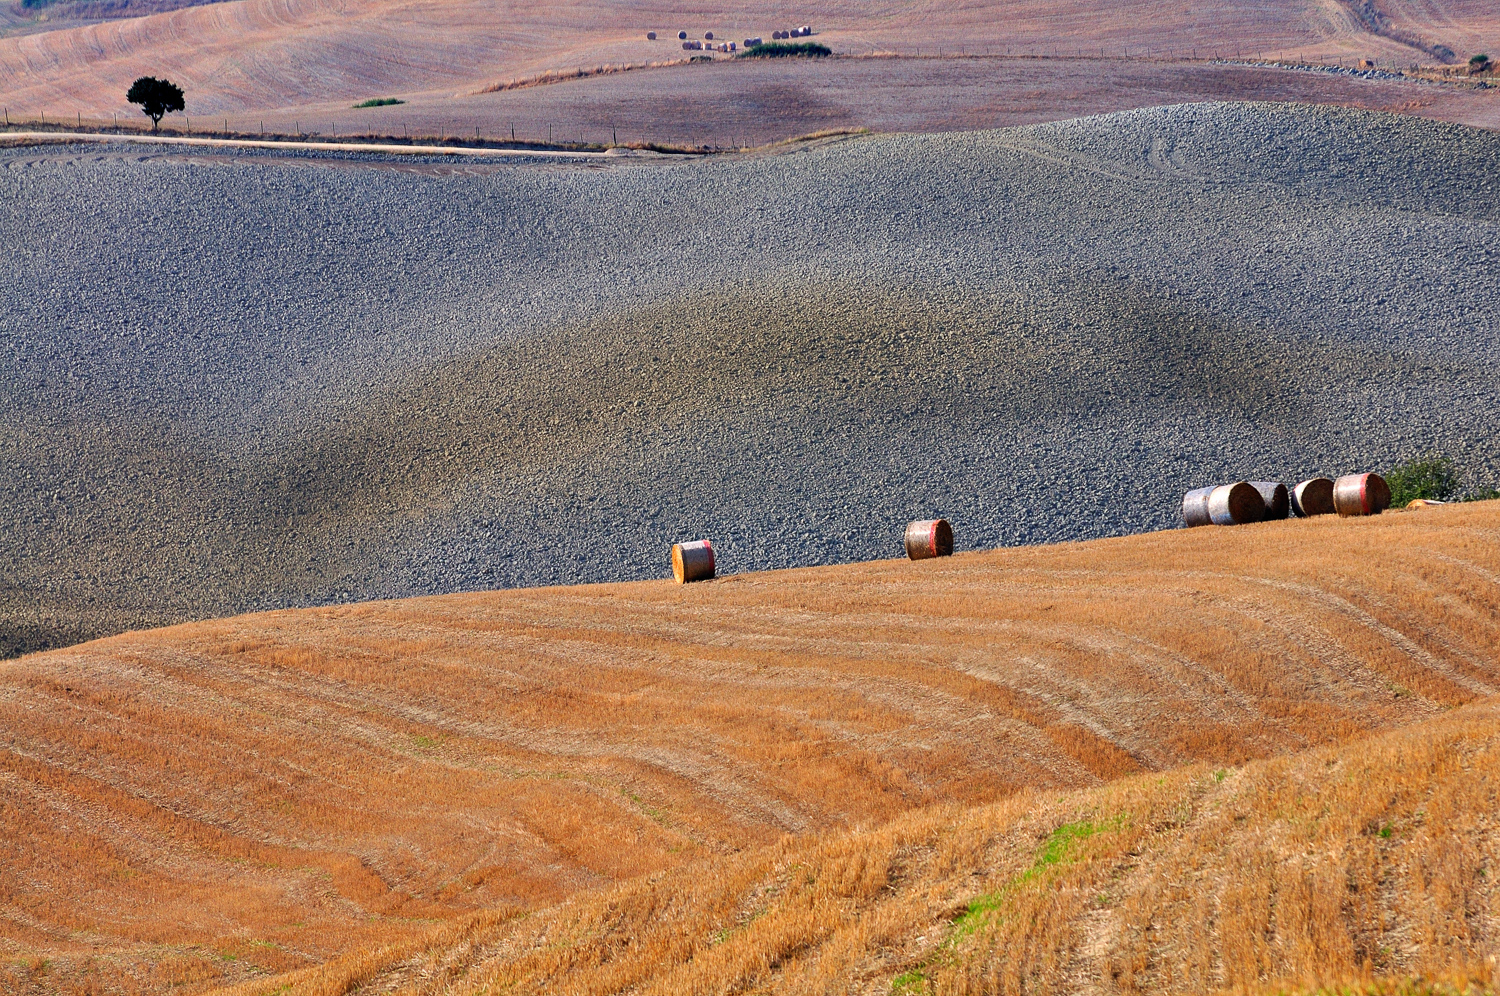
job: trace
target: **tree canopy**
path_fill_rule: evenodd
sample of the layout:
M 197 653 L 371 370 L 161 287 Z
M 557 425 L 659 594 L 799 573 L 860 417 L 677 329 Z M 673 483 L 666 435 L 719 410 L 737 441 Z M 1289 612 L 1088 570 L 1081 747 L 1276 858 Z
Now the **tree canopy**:
M 143 112 L 152 119 L 152 130 L 156 131 L 160 120 L 167 113 L 173 111 L 183 111 L 185 107 L 183 91 L 171 82 L 153 77 L 144 76 L 135 80 L 127 93 L 127 100 L 132 103 L 141 105 Z

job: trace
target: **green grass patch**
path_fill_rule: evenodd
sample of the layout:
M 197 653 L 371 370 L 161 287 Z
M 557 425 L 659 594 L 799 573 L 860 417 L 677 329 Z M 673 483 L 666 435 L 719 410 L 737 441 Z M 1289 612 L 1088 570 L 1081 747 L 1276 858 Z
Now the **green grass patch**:
M 948 941 L 949 947 L 975 933 L 991 914 L 1003 906 L 1016 891 L 1046 875 L 1052 869 L 1070 864 L 1076 859 L 1083 843 L 1098 833 L 1120 829 L 1125 819 L 1123 814 L 1110 820 L 1100 822 L 1085 820 L 1064 824 L 1052 832 L 1041 845 L 1031 866 L 1004 884 L 999 890 L 977 897 L 969 903 L 968 909 L 954 921 L 954 929 Z
M 941 950 L 930 960 L 907 971 L 893 979 L 891 985 L 892 996 L 918 996 L 925 992 L 926 973 L 932 962 L 951 959 L 957 946 L 980 929 L 1024 887 L 1046 880 L 1054 871 L 1068 866 L 1079 858 L 1086 841 L 1102 833 L 1118 831 L 1128 823 L 1128 814 L 1121 813 L 1107 820 L 1082 820 L 1061 825 L 1049 834 L 1037 849 L 1031 865 L 1008 880 L 998 890 L 973 898 L 963 912 L 952 921 L 952 929 Z
M 759 57 L 763 58 L 790 57 L 823 58 L 833 54 L 829 47 L 816 42 L 802 42 L 798 43 L 777 41 L 751 47 L 738 53 L 738 57 Z
M 919 968 L 914 968 L 898 976 L 892 981 L 891 990 L 892 996 L 918 996 L 925 992 L 926 984 L 925 972 Z
M 403 100 L 395 98 L 373 98 L 352 106 L 355 109 L 360 109 L 387 106 L 400 105 L 405 103 Z

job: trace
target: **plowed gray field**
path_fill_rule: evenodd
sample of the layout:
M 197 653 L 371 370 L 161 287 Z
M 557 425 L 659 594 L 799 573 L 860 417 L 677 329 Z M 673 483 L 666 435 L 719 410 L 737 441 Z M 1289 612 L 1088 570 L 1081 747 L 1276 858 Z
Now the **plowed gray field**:
M 1432 449 L 1450 453 L 1478 486 L 1500 474 L 1495 409 L 1500 397 L 1500 136 L 1427 121 L 1294 106 L 1211 104 L 1147 110 L 1005 131 L 850 139 L 778 156 L 594 168 L 517 163 L 421 173 L 366 163 L 244 157 L 195 162 L 132 153 L 24 148 L 0 152 L 0 247 L 7 265 L 0 306 L 0 650 L 28 650 L 132 626 L 273 606 L 480 588 L 664 576 L 672 540 L 712 536 L 726 572 L 896 555 L 907 518 L 947 515 L 963 548 L 1093 537 L 1171 526 L 1184 488 L 1236 477 L 1285 479 L 1377 468 Z

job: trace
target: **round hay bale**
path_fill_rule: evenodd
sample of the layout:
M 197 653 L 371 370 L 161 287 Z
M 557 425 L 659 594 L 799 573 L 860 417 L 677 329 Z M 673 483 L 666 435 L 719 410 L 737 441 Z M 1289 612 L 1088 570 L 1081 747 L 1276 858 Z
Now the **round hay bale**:
M 688 36 L 687 32 L 685 31 L 679 31 L 678 36 L 678 40 L 686 40 Z
M 1389 507 L 1391 496 L 1389 487 L 1383 478 L 1374 472 L 1340 477 L 1334 484 L 1333 499 L 1336 513 L 1342 517 L 1372 515 L 1377 515 Z
M 653 31 L 647 33 L 647 40 L 653 41 L 657 39 L 657 34 Z
M 1258 481 L 1249 483 L 1260 492 L 1266 509 L 1265 520 L 1279 520 L 1288 518 L 1289 508 L 1289 500 L 1287 488 L 1283 483 Z
M 1217 525 L 1237 525 L 1262 521 L 1266 512 L 1265 503 L 1259 491 L 1250 483 L 1243 481 L 1217 487 L 1211 492 L 1208 501 L 1208 508 L 1211 521 Z
M 904 546 L 909 559 L 915 560 L 949 556 L 953 553 L 953 533 L 950 525 L 944 518 L 934 520 L 919 520 L 908 523 L 904 535 Z
M 1307 517 L 1334 513 L 1335 509 L 1333 500 L 1334 484 L 1333 480 L 1321 476 L 1298 483 L 1292 490 L 1290 498 L 1292 512 L 1299 517 Z
M 714 40 L 714 33 L 711 31 L 707 31 L 704 36 L 706 40 Z
M 672 547 L 671 555 L 673 574 L 677 583 L 682 584 L 701 580 L 712 579 L 715 575 L 715 557 L 710 541 L 708 539 L 676 544 Z
M 1184 524 L 1188 527 L 1193 527 L 1211 525 L 1212 521 L 1208 509 L 1208 498 L 1215 488 L 1211 486 L 1188 491 L 1184 497 L 1182 505 L 1182 513 Z

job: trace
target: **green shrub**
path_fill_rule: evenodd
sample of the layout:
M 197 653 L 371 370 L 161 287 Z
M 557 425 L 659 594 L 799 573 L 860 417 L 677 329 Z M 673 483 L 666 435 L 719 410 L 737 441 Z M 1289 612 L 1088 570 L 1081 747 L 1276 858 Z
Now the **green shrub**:
M 1469 66 L 1474 67 L 1481 66 L 1489 62 L 1491 58 L 1486 54 L 1475 54 L 1469 61 Z
M 361 103 L 353 105 L 354 109 L 358 109 L 405 104 L 403 100 L 395 98 L 372 98 Z
M 809 42 L 795 43 L 776 41 L 751 47 L 739 53 L 739 57 L 806 57 L 819 58 L 833 55 L 831 48 L 819 43 Z
M 1459 480 L 1451 459 L 1445 456 L 1433 455 L 1400 463 L 1385 476 L 1390 487 L 1392 508 L 1400 508 L 1415 499 L 1452 500 L 1458 496 Z

